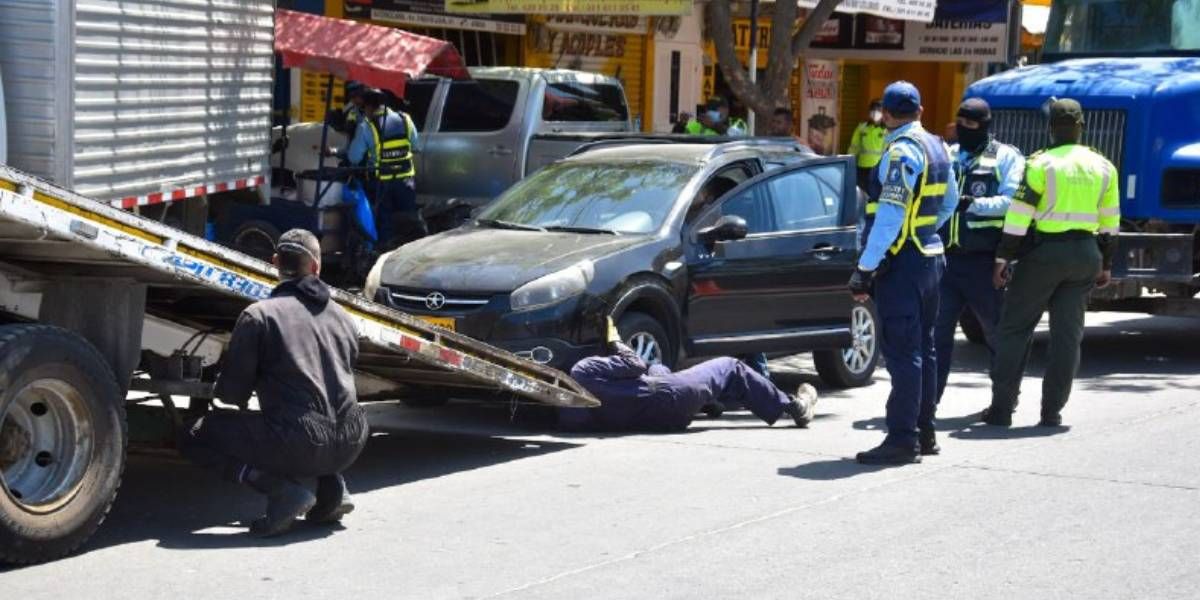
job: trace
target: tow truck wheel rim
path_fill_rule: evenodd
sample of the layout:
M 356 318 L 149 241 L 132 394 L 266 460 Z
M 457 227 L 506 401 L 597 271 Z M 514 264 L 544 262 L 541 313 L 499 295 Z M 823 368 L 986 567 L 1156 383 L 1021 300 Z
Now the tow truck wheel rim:
M 661 346 L 652 334 L 645 332 L 638 332 L 629 337 L 629 345 L 642 360 L 648 364 L 662 364 L 662 351 Z
M 61 380 L 40 379 L 29 383 L 14 395 L 0 416 L 0 429 L 10 433 L 16 432 L 23 437 L 9 461 L 4 465 L 0 477 L 5 492 L 15 504 L 28 512 L 42 514 L 52 512 L 68 503 L 80 489 L 93 453 L 94 437 L 88 408 L 83 396 L 75 387 Z
M 868 368 L 875 353 L 876 340 L 875 329 L 875 323 L 868 309 L 863 306 L 856 306 L 852 309 L 851 322 L 852 345 L 842 352 L 843 360 L 848 370 L 855 374 L 860 374 Z

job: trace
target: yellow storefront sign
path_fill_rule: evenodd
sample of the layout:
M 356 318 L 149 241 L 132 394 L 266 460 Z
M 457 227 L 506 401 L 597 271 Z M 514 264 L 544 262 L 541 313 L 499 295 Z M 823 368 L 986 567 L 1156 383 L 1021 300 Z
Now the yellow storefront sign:
M 480 14 L 562 14 L 567 13 L 597 15 L 620 15 L 679 16 L 691 14 L 692 0 L 446 0 L 445 6 L 448 13 Z

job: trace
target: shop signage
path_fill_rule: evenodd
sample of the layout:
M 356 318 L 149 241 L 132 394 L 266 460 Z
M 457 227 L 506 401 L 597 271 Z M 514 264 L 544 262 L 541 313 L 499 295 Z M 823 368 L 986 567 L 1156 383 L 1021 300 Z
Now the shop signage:
M 852 14 L 857 13 L 866 13 L 893 19 L 926 22 L 932 21 L 937 7 L 937 0 L 843 0 L 836 8 L 837 12 Z M 799 4 L 802 8 L 813 9 L 818 5 L 820 0 L 799 0 Z
M 801 115 L 802 141 L 815 152 L 822 155 L 832 155 L 836 153 L 838 123 L 835 117 L 838 113 L 839 99 L 840 66 L 836 61 L 809 59 L 804 61 L 804 79 L 802 88 Z
M 674 15 L 678 16 L 690 14 L 692 9 L 692 0 L 445 0 L 445 12 L 464 14 L 484 13 L 503 14 L 569 14 L 592 15 Z
M 445 0 L 344 0 L 344 16 L 351 18 L 364 18 L 387 23 L 425 27 L 487 32 L 514 35 L 522 35 L 526 33 L 525 18 L 520 15 L 498 15 L 481 13 L 468 15 L 448 14 L 445 8 Z

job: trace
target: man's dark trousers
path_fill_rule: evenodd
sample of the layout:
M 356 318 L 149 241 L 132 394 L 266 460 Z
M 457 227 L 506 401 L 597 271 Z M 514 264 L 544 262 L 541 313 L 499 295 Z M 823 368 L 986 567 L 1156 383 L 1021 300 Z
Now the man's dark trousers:
M 878 275 L 875 284 L 875 303 L 882 325 L 881 348 L 891 380 L 892 388 L 887 402 L 886 421 L 888 432 L 883 444 L 908 449 L 917 450 L 919 428 L 932 430 L 937 398 L 937 370 L 934 331 L 939 305 L 939 284 L 945 269 L 944 256 L 924 256 L 909 243 L 897 254 L 891 256 L 884 271 Z
M 1050 335 L 1042 393 L 1042 417 L 1057 416 L 1067 402 L 1078 366 L 1088 298 L 1101 269 L 1101 254 L 1093 236 L 1086 236 L 1041 242 L 1014 266 L 1012 279 L 1008 287 L 996 336 L 996 354 L 992 370 L 992 410 L 1001 412 L 1015 409 L 1034 331 L 1046 309 L 1050 314 Z
M 935 332 L 938 379 L 937 395 L 939 402 L 946 387 L 951 367 L 955 335 L 959 320 L 964 310 L 969 310 L 974 313 L 982 329 L 990 352 L 995 352 L 995 330 L 999 319 L 1003 292 L 995 289 L 992 280 L 994 257 L 991 253 L 955 253 L 946 255 L 946 270 L 940 285 L 939 309 Z
M 424 237 L 428 231 L 420 213 L 416 198 L 416 192 L 409 179 L 393 179 L 374 182 L 375 192 L 373 207 L 380 248 L 384 250 L 393 249 L 405 243 Z

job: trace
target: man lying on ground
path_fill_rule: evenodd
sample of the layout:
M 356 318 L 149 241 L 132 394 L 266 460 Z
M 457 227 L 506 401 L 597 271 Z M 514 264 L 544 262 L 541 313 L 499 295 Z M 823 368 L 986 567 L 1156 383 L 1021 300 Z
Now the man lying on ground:
M 783 414 L 790 416 L 798 427 L 807 427 L 812 418 L 817 396 L 815 388 L 808 384 L 801 384 L 795 396 L 790 396 L 741 361 L 728 357 L 713 359 L 676 373 L 661 365 L 648 365 L 631 349 L 622 343 L 610 317 L 608 332 L 610 355 L 585 358 L 572 368 L 570 376 L 600 400 L 602 406 L 595 408 L 559 408 L 558 413 L 559 427 L 573 431 L 681 431 L 686 429 L 699 411 L 712 404 L 742 404 L 765 423 L 772 424 Z

